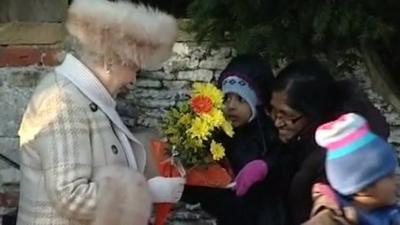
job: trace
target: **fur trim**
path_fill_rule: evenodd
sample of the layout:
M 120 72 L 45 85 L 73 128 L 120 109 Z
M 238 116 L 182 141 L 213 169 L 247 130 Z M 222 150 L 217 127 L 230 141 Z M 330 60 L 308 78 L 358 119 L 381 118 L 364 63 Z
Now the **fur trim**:
M 148 224 L 151 213 L 152 202 L 151 197 L 146 179 L 139 173 L 129 168 L 116 166 L 111 166 L 101 169 L 94 179 L 99 185 L 96 213 L 93 225 L 144 225 Z
M 115 57 L 123 62 L 132 63 L 142 68 L 149 69 L 157 67 L 171 56 L 172 48 L 177 36 L 177 24 L 175 19 L 171 16 L 156 9 L 139 4 L 135 4 L 123 1 L 119 2 L 110 2 L 106 0 L 74 0 L 69 9 L 66 25 L 67 29 L 71 35 L 75 36 L 81 43 L 88 50 L 105 57 Z

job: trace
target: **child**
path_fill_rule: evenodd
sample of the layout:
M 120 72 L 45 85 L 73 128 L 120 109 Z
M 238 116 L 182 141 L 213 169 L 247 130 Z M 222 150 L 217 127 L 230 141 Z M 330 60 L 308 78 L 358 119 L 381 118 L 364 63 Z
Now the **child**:
M 183 200 L 187 199 L 188 194 L 199 200 L 205 210 L 217 217 L 219 225 L 231 224 L 254 225 L 260 224 L 277 225 L 284 224 L 283 220 L 285 219 L 282 195 L 280 195 L 279 176 L 275 166 L 278 161 L 277 136 L 271 120 L 264 115 L 263 106 L 268 103 L 273 76 L 271 69 L 259 56 L 242 55 L 233 59 L 221 74 L 217 84 L 225 94 L 225 116 L 233 123 L 235 134 L 233 138 L 224 136 L 217 137 L 225 147 L 227 158 L 235 176 L 235 185 L 233 189 L 216 189 L 196 187 L 189 187 L 185 189 Z
M 366 225 L 400 225 L 400 213 L 399 208 L 395 206 L 396 200 L 396 185 L 394 173 L 397 165 L 397 160 L 393 147 L 381 138 L 370 131 L 366 121 L 363 117 L 353 113 L 349 113 L 342 116 L 335 121 L 323 125 L 316 130 L 316 140 L 319 145 L 328 149 L 326 161 L 326 168 L 327 176 L 331 186 L 337 193 L 329 191 L 326 186 L 315 186 L 314 195 L 315 198 L 313 214 L 311 219 L 304 224 L 309 225 L 353 224 Z

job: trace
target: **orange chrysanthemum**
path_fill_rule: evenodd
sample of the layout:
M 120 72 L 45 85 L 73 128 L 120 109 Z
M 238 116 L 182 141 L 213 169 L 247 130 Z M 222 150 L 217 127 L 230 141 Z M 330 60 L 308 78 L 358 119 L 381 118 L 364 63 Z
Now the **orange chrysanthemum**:
M 212 100 L 208 97 L 203 95 L 198 95 L 193 98 L 192 97 L 191 104 L 193 111 L 199 114 L 202 113 L 208 113 L 212 110 L 213 106 Z

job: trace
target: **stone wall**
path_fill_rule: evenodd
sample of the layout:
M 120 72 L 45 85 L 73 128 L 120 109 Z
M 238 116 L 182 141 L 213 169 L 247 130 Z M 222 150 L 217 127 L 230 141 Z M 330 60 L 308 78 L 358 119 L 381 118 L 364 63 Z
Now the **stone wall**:
M 207 50 L 204 46 L 200 46 L 189 40 L 180 40 L 174 45 L 172 57 L 164 64 L 162 70 L 153 72 L 145 71 L 140 74 L 134 91 L 121 100 L 120 112 L 125 117 L 128 124 L 132 126 L 143 126 L 158 127 L 161 120 L 166 109 L 174 105 L 179 101 L 186 99 L 189 91 L 194 82 L 212 82 L 216 80 L 222 69 L 226 66 L 230 59 L 235 53 L 230 47 L 223 47 L 217 50 Z M 125 109 L 130 105 L 134 108 L 130 110 Z

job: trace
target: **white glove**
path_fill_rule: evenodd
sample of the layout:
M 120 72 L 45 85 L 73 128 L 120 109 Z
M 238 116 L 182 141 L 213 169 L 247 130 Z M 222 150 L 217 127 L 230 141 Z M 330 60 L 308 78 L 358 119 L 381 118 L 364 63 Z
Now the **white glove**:
M 176 177 L 168 178 L 170 177 L 161 177 L 160 176 L 149 179 L 148 182 L 150 189 L 151 194 L 153 198 L 153 202 L 158 203 L 175 203 L 179 201 L 182 195 L 184 188 L 185 180 L 184 178 Z

